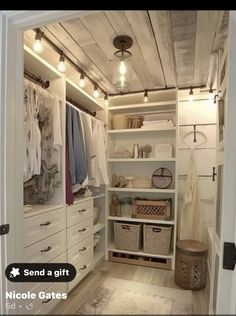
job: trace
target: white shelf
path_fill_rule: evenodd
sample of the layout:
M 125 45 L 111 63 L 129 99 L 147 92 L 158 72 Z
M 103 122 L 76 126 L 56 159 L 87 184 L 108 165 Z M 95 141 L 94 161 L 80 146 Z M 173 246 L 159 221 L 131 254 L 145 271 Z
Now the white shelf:
M 102 198 L 100 197 L 105 197 L 105 194 L 98 194 L 100 195 L 92 196 L 93 199 Z
M 176 127 L 174 126 L 175 127 L 171 127 L 164 129 L 148 129 L 136 128 L 124 129 L 108 130 L 108 134 L 113 134 L 130 133 L 148 133 L 161 132 L 176 131 Z
M 109 245 L 108 250 L 111 251 L 122 253 L 137 255 L 149 257 L 162 258 L 172 258 L 174 257 L 172 253 L 168 255 L 164 255 L 152 254 L 146 253 L 142 251 L 135 252 L 131 251 L 122 250 L 116 249 L 114 244 L 113 243 Z
M 102 252 L 95 252 L 94 255 L 94 265 L 95 265 L 105 257 L 105 254 Z
M 105 227 L 105 225 L 101 223 L 97 223 L 97 224 L 93 226 L 93 232 L 94 234 L 100 231 L 101 230 Z
M 121 110 L 134 109 L 143 109 L 147 110 L 149 108 L 154 108 L 160 106 L 172 105 L 176 105 L 176 101 L 163 101 L 165 102 L 161 102 L 143 103 L 133 104 L 117 106 L 112 106 L 108 107 L 108 110 L 111 111 Z M 165 112 L 169 112 L 168 110 Z
M 158 189 L 152 188 L 148 189 L 140 188 L 119 188 L 113 187 L 115 188 L 108 188 L 108 191 L 111 192 L 135 192 L 152 193 L 174 193 L 177 191 L 174 189 Z
M 176 160 L 176 158 L 168 158 L 164 159 L 152 158 L 134 158 L 136 159 L 132 158 L 110 158 L 109 157 L 108 162 L 175 162 Z
M 115 220 L 131 222 L 140 222 L 147 223 L 162 224 L 166 224 L 173 225 L 176 223 L 172 220 L 169 221 L 165 220 L 148 219 L 143 219 L 127 217 L 110 216 L 109 215 L 107 219 L 112 221 Z
M 64 205 L 58 204 L 35 204 L 30 206 L 33 208 L 31 209 L 26 208 L 26 204 L 24 207 L 24 218 L 26 218 L 34 216 L 47 212 L 59 209 L 64 207 Z

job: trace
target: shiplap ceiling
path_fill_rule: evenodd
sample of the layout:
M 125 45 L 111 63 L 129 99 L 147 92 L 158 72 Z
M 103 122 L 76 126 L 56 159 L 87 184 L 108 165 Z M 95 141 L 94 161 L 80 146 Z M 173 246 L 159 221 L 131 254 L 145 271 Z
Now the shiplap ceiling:
M 118 93 L 112 84 L 112 71 L 110 62 L 113 58 L 115 50 L 112 43 L 115 36 L 120 35 L 130 35 L 133 40 L 133 46 L 129 49 L 132 53 L 133 74 L 132 79 L 131 91 L 171 87 L 184 87 L 206 85 L 208 78 L 211 54 L 222 48 L 228 29 L 228 11 L 101 11 L 68 21 L 45 26 L 41 28 L 47 37 L 75 62 L 105 90 L 109 93 Z

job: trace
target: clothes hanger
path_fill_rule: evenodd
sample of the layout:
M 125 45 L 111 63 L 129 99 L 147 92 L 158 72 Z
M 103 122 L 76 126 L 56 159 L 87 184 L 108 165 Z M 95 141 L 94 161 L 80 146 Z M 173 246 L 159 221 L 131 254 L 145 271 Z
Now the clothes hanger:
M 203 132 L 199 131 L 196 130 L 196 126 L 194 126 L 194 131 L 187 132 L 182 138 L 182 143 L 186 145 L 188 148 L 193 149 L 197 148 L 206 143 L 207 141 L 207 137 Z M 193 143 L 196 143 L 197 141 L 196 136 L 197 134 L 202 136 L 203 137 L 203 141 L 195 146 L 193 147 L 190 145 L 185 141 L 188 136 L 193 134 L 194 136 Z

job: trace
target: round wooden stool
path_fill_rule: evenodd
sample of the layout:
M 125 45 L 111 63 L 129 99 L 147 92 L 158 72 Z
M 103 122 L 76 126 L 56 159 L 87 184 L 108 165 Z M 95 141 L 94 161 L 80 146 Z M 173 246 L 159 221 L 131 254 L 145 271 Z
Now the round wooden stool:
M 206 285 L 207 266 L 207 262 L 208 248 L 206 244 L 202 242 L 194 240 L 179 240 L 176 245 L 176 256 L 175 279 L 175 283 L 184 289 L 197 290 L 203 289 Z

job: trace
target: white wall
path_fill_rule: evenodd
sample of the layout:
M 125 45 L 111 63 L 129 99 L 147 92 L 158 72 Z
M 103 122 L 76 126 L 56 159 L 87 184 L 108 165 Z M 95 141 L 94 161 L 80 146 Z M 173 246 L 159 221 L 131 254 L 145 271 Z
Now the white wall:
M 179 125 L 186 124 L 211 123 L 216 123 L 216 107 L 212 100 L 208 100 L 208 95 L 196 95 L 195 100 L 191 102 L 186 97 L 189 91 L 185 92 L 181 91 L 179 94 Z M 197 126 L 196 130 L 204 133 L 207 138 L 207 142 L 198 147 L 203 149 L 195 150 L 196 155 L 197 169 L 199 175 L 212 175 L 212 167 L 215 166 L 216 125 L 212 125 L 208 126 Z M 206 226 L 214 224 L 213 223 L 215 208 L 214 204 L 215 196 L 215 184 L 209 176 L 208 178 L 200 177 L 198 179 L 201 211 L 203 212 L 204 232 L 204 240 L 206 240 Z M 189 169 L 190 150 L 181 150 L 188 147 L 181 141 L 186 132 L 193 131 L 193 126 L 189 127 L 179 127 L 179 148 L 178 171 L 178 175 L 188 175 Z M 179 191 L 178 198 L 179 201 L 178 206 L 178 218 L 180 218 L 180 212 L 182 205 L 182 200 L 185 190 L 186 181 L 187 177 L 179 177 L 178 184 Z M 185 138 L 184 142 L 191 146 L 196 146 L 203 142 L 204 139 L 202 135 L 196 133 L 197 141 L 195 144 L 193 141 L 193 133 Z

